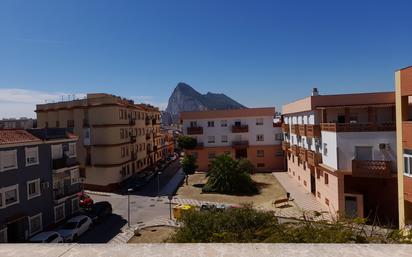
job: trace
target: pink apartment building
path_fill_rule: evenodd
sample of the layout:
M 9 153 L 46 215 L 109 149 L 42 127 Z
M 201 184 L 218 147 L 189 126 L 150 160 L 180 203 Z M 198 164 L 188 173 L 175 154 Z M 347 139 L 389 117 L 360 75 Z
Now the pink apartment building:
M 288 175 L 315 197 L 323 205 L 339 217 L 367 217 L 371 219 L 378 218 L 380 222 L 396 224 L 397 220 L 396 136 L 395 123 L 396 116 L 395 105 L 395 96 L 394 92 L 330 95 L 319 95 L 317 89 L 313 90 L 312 95 L 283 106 L 283 120 L 282 129 L 284 133 L 283 149 L 286 153 Z

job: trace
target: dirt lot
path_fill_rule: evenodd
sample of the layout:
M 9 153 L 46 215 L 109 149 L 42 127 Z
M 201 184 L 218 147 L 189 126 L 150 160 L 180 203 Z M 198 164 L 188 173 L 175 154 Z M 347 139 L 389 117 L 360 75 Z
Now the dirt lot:
M 250 196 L 237 196 L 220 194 L 206 193 L 202 193 L 201 189 L 203 184 L 205 184 L 207 180 L 204 173 L 197 173 L 189 177 L 189 185 L 183 184 L 177 192 L 177 198 L 185 198 L 206 201 L 228 203 L 234 204 L 249 203 L 253 203 L 254 206 L 272 209 L 272 202 L 277 199 L 286 197 L 286 191 L 271 173 L 261 173 L 253 174 L 252 178 L 258 185 L 260 189 L 260 193 L 258 195 Z
M 176 228 L 165 226 L 158 226 L 154 227 L 151 227 L 145 228 L 140 231 L 140 236 L 135 236 L 130 239 L 128 243 L 162 243 L 166 240 L 174 233 L 175 229 Z

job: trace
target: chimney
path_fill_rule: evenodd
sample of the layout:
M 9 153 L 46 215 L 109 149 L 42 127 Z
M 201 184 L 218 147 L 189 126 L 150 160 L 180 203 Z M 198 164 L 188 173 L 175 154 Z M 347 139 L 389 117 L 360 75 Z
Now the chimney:
M 319 94 L 319 93 L 317 88 L 313 88 L 312 91 L 312 96 L 318 96 Z

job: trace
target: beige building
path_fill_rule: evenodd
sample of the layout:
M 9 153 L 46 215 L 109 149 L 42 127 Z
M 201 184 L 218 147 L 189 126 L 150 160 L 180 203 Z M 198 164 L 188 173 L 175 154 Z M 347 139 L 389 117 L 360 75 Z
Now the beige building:
M 108 94 L 98 93 L 96 94 L 88 94 L 85 99 L 37 105 L 36 111 L 39 128 L 48 127 L 66 127 L 72 130 L 74 134 L 79 135 L 79 142 L 77 146 L 78 159 L 80 166 L 85 188 L 95 190 L 112 191 L 118 188 L 120 182 L 156 163 L 162 156 L 158 150 L 163 138 L 160 132 L 160 113 L 158 108 L 149 105 L 137 104 L 130 100 Z

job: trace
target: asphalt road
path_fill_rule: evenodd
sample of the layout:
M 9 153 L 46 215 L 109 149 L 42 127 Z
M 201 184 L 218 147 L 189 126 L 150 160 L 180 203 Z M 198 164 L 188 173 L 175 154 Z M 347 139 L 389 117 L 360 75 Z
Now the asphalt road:
M 104 220 L 102 223 L 94 226 L 87 232 L 78 239 L 78 243 L 107 243 L 119 233 L 120 233 L 122 227 L 127 224 L 128 216 L 128 195 L 112 194 L 102 194 L 100 195 L 90 194 L 95 202 L 104 201 L 109 201 L 112 205 L 113 211 L 113 215 Z M 141 189 L 140 191 L 134 192 L 130 195 L 130 225 L 148 222 L 155 219 L 169 217 L 169 205 L 164 200 L 157 197 L 158 188 L 157 187 L 157 178 L 155 175 L 152 180 Z M 165 169 L 159 177 L 160 192 L 164 186 L 165 187 L 174 176 L 180 168 L 179 160 L 176 160 Z

